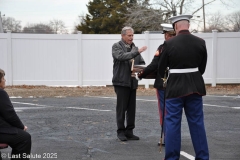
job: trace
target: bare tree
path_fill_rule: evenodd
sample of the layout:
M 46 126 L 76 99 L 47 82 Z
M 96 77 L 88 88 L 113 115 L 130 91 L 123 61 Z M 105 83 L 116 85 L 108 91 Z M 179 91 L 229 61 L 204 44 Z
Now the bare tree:
M 154 31 L 161 30 L 161 28 L 160 24 L 163 23 L 166 18 L 166 14 L 165 16 L 164 13 L 161 9 L 162 8 L 153 8 L 150 3 L 149 5 L 149 0 L 139 0 L 137 4 L 135 5 L 134 5 L 128 9 L 128 13 L 126 14 L 127 18 L 127 20 L 124 25 L 131 26 L 134 28 L 136 34 L 137 33 L 142 33 L 142 32 L 147 30 L 150 31 Z
M 84 18 L 85 16 L 83 11 L 80 15 L 78 15 L 77 19 L 76 17 L 76 22 L 74 22 L 74 26 L 76 26 L 79 24 L 84 23 Z M 72 30 L 72 34 L 77 34 L 78 31 L 76 27 L 74 27 L 73 32 Z
M 226 19 L 226 23 L 225 30 L 230 31 L 236 32 L 240 32 L 240 11 L 236 11 L 238 12 L 235 12 L 226 16 L 225 19 Z
M 130 24 L 135 28 L 140 28 L 140 30 L 148 29 L 149 30 L 159 30 L 160 26 L 159 25 L 164 22 L 168 24 L 168 18 L 175 15 L 188 14 L 194 15 L 195 14 L 199 11 L 203 9 L 203 14 L 201 23 L 203 24 L 205 30 L 205 16 L 204 7 L 216 1 L 220 1 L 223 5 L 228 6 L 230 5 L 227 5 L 233 3 L 232 0 L 201 0 L 203 1 L 195 0 L 157 0 L 153 1 L 145 0 L 138 0 L 138 1 L 137 5 L 134 5 L 128 9 L 128 13 L 126 14 L 128 18 L 126 24 Z M 200 25 L 199 20 L 198 20 L 197 24 Z M 134 27 L 135 24 L 136 27 Z
M 49 24 L 57 35 L 57 33 L 63 34 L 67 34 L 68 32 L 65 26 L 65 23 L 61 20 L 53 19 L 55 20 L 51 20 Z
M 38 23 L 40 24 L 29 24 L 28 26 L 24 27 L 22 32 L 24 33 L 28 33 L 41 34 L 53 34 L 54 32 L 52 28 L 50 28 L 52 27 L 46 24 Z
M 191 28 L 190 26 L 191 32 L 192 32 L 196 33 L 202 30 L 202 22 L 204 21 L 200 20 L 200 16 L 195 16 L 195 17 L 191 19 L 191 26 L 190 24 Z
M 149 0 L 137 0 L 137 4 L 133 5 L 128 9 L 128 13 L 126 13 L 127 19 L 125 25 L 129 25 L 133 27 L 136 31 L 137 33 L 148 30 L 155 31 L 160 30 L 162 29 L 160 25 L 162 23 L 169 23 L 168 18 L 172 16 L 174 16 L 178 14 L 183 14 L 183 12 L 188 12 L 189 14 L 189 8 L 193 8 L 192 5 L 197 0 L 154 0 L 156 1 L 152 3 L 151 4 Z M 217 0 L 212 0 L 212 1 L 205 4 L 206 5 L 211 3 Z M 201 6 L 200 6 L 198 10 L 199 10 L 203 7 Z M 199 22 L 198 25 L 200 24 Z
M 212 15 L 211 16 L 208 21 L 208 28 L 207 26 L 205 32 L 212 32 L 212 30 L 218 30 L 219 32 L 223 32 L 225 30 L 224 27 L 225 29 L 224 25 L 225 25 L 222 14 L 219 12 L 217 12 Z
M 194 0 L 155 0 L 154 6 L 155 5 L 159 5 L 162 9 L 163 11 L 167 12 L 171 11 L 175 11 L 179 13 L 180 14 L 184 13 L 183 12 L 184 7 L 187 8 L 188 8 L 188 6 L 192 3 L 193 3 Z
M 14 18 L 10 17 L 3 17 L 2 20 L 3 29 L 6 30 L 10 30 L 14 33 L 19 32 L 21 32 L 21 27 L 22 29 L 21 25 L 21 21 L 15 20 Z
M 232 0 L 201 0 L 203 1 L 197 0 L 155 0 L 155 1 L 154 5 L 158 5 L 161 6 L 162 10 L 165 11 L 171 11 L 175 10 L 179 16 L 180 15 L 186 13 L 194 15 L 196 13 L 204 7 L 210 4 L 211 4 L 216 1 L 220 1 L 223 5 L 228 6 L 229 6 L 229 4 L 233 3 Z M 200 2 L 202 3 L 199 3 Z

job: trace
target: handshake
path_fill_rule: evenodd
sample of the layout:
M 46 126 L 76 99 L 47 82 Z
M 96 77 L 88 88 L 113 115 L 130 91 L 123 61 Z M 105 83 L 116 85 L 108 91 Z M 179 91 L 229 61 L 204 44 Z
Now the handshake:
M 147 74 L 148 73 L 142 74 L 144 73 L 144 69 L 147 67 L 144 65 L 133 65 L 132 69 L 131 72 L 132 70 L 131 76 L 136 78 L 138 81 L 142 79 L 142 78 L 147 79 L 155 79 L 157 74 L 157 70 L 151 73 Z
M 142 79 L 141 76 L 143 73 L 143 71 L 139 71 L 141 72 L 132 72 L 131 77 L 135 77 L 136 79 L 136 80 L 140 81 Z
M 138 79 L 138 81 L 142 79 L 142 77 L 143 71 L 146 66 L 144 65 L 133 65 L 132 70 L 132 75 L 131 76 L 136 78 L 137 81 Z

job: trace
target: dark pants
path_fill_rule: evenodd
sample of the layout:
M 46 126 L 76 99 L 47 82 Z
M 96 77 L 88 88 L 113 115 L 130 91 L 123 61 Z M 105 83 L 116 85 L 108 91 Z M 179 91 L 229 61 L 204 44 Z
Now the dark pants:
M 157 94 L 158 102 L 159 116 L 160 120 L 160 124 L 162 127 L 163 119 L 163 115 L 164 111 L 162 110 L 165 110 L 164 98 L 165 90 L 163 89 L 158 89 L 156 90 Z
M 28 156 L 25 155 L 29 155 L 31 151 L 31 136 L 28 132 L 21 130 L 23 129 L 18 129 L 18 133 L 16 134 L 6 134 L 0 133 L 0 142 L 3 143 L 7 143 L 12 149 L 12 153 L 11 153 L 13 158 L 12 159 L 15 160 L 29 160 L 29 158 L 23 158 Z M 14 158 L 15 157 L 20 157 L 18 158 Z
M 136 104 L 136 89 L 132 89 L 128 87 L 118 86 L 114 86 L 115 92 L 117 96 L 116 114 L 117 126 L 117 132 L 118 134 L 122 132 L 129 134 L 133 134 L 133 130 L 135 127 L 135 122 Z M 126 115 L 126 128 L 124 124 L 125 122 L 125 113 Z
M 202 96 L 201 96 L 197 94 L 192 94 L 190 95 L 178 98 L 166 99 L 166 111 L 167 113 L 165 119 L 166 131 L 165 129 L 166 134 L 165 141 L 166 141 L 165 150 L 165 160 L 177 160 L 180 158 L 181 142 L 181 129 L 182 111 L 184 107 L 184 109 L 189 127 L 190 132 L 192 141 L 196 156 L 195 155 L 196 159 L 203 160 L 209 160 L 209 153 L 206 135 L 204 124 L 204 118 L 203 109 Z
M 166 114 L 165 109 L 165 103 L 164 105 L 165 101 L 164 102 L 165 95 L 164 97 L 165 93 L 165 89 L 158 89 L 156 90 L 157 94 L 158 102 L 158 108 L 159 112 L 160 124 L 162 130 L 163 128 L 163 133 L 164 137 L 163 141 L 165 144 L 165 124 L 163 124 L 164 122 L 163 118 L 164 118 Z

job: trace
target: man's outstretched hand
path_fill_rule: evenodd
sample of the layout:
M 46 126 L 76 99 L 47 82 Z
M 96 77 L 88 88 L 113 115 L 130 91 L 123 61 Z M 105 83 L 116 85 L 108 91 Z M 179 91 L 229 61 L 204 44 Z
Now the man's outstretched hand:
M 24 126 L 24 131 L 27 131 L 28 127 L 26 126 Z
M 144 52 L 147 48 L 147 46 L 145 46 L 141 47 L 138 51 L 140 53 Z

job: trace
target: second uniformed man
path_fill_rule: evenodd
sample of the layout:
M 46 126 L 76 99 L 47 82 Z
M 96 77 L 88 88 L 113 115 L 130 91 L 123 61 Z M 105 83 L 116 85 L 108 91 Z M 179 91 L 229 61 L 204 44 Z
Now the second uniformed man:
M 176 36 L 166 41 L 165 41 L 162 53 L 161 53 L 158 71 L 162 78 L 164 77 L 165 68 L 169 66 L 169 76 L 166 89 L 166 103 L 165 130 L 166 134 L 165 141 L 165 160 L 177 160 L 180 158 L 181 138 L 181 127 L 182 111 L 184 109 L 188 123 L 191 137 L 195 153 L 195 159 L 204 160 L 209 160 L 209 153 L 204 123 L 203 103 L 202 96 L 206 95 L 205 84 L 202 76 L 205 71 L 207 60 L 207 52 L 205 42 L 204 40 L 189 33 L 189 20 L 193 16 L 189 15 L 172 16 L 169 20 L 171 21 L 176 32 Z

